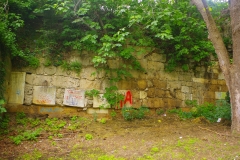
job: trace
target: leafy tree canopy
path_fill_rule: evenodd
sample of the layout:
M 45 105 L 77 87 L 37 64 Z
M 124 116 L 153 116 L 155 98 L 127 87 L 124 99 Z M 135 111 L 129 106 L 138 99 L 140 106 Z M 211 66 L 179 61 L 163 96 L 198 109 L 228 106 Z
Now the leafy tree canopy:
M 206 59 L 214 50 L 211 43 L 207 38 L 207 32 L 206 27 L 200 15 L 195 6 L 191 5 L 188 0 L 168 1 L 170 0 L 144 0 L 140 1 L 124 0 L 119 1 L 105 0 L 28 0 L 24 2 L 13 0 L 10 2 L 2 2 L 0 10 L 0 30 L 1 52 L 8 50 L 12 55 L 27 60 L 29 65 L 36 66 L 38 64 L 33 57 L 39 53 L 45 53 L 52 61 L 53 65 L 59 65 L 63 64 L 64 57 L 63 52 L 67 53 L 70 50 L 91 51 L 96 54 L 93 59 L 95 66 L 102 67 L 106 67 L 107 60 L 112 58 L 117 59 L 123 59 L 129 65 L 124 65 L 125 69 L 132 69 L 143 70 L 133 53 L 156 52 L 163 51 L 167 56 L 168 64 L 166 70 L 172 70 L 177 66 L 181 65 L 184 70 L 188 70 L 189 59 L 193 62 L 199 62 Z M 217 6 L 212 2 L 212 7 L 217 9 L 222 7 Z M 119 70 L 119 74 L 125 74 L 124 70 Z M 141 50 L 136 50 L 137 45 Z

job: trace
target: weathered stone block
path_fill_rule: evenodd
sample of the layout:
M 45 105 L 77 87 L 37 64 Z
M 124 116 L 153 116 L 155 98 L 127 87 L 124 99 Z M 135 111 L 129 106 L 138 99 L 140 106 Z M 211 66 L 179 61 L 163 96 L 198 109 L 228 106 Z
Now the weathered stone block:
M 201 83 L 208 83 L 208 80 L 203 78 L 192 78 L 193 83 L 194 82 Z
M 56 73 L 56 67 L 54 66 L 48 66 L 50 67 L 45 67 L 44 69 L 44 73 L 48 75 L 52 75 Z
M 217 85 L 211 85 L 207 88 L 209 88 L 209 91 L 215 91 L 213 92 L 220 91 L 221 86 Z
M 88 90 L 95 89 L 100 90 L 101 88 L 100 89 L 101 85 L 101 81 L 98 80 L 92 81 L 84 79 L 81 79 L 80 82 L 80 87 L 83 89 L 90 89 Z
M 118 85 L 118 89 L 123 90 L 127 90 L 136 89 L 137 87 L 137 83 L 133 80 L 123 80 L 119 82 L 118 81 L 117 87 Z
M 168 81 L 167 84 L 167 88 L 170 89 L 181 89 L 181 82 L 177 81 Z
M 139 99 L 133 98 L 133 103 L 132 107 L 135 108 L 140 108 L 142 105 L 142 101 Z
M 225 78 L 223 73 L 222 72 L 218 74 L 218 79 L 220 80 L 224 80 Z
M 88 114 L 108 114 L 108 109 L 100 109 L 88 108 L 87 111 Z
M 186 94 L 182 93 L 179 89 L 177 92 L 176 90 L 176 98 L 182 100 L 182 101 L 186 100 L 185 95 Z
M 147 66 L 148 66 L 148 70 L 156 70 L 156 71 L 160 70 L 164 70 L 164 63 L 151 61 L 146 62 L 148 63 Z
M 215 92 L 215 98 L 217 99 L 221 99 L 219 100 L 224 99 L 226 98 L 226 92 Z
M 108 60 L 107 63 L 109 67 L 109 68 L 114 69 L 116 69 L 122 66 L 123 62 L 120 60 Z
M 155 97 L 155 88 L 149 88 L 147 91 L 147 96 L 152 98 Z
M 167 89 L 167 82 L 165 81 L 157 80 L 155 79 L 151 82 L 153 82 L 154 87 L 162 89 Z
M 96 79 L 97 75 L 97 71 L 96 68 L 92 67 L 86 67 L 88 68 L 84 68 L 82 72 L 81 77 L 87 79 L 88 80 L 92 80 Z
M 147 57 L 148 60 L 158 62 L 166 62 L 166 55 L 165 54 L 153 53 L 151 55 Z
M 23 104 L 24 98 L 25 81 L 26 73 L 24 72 L 12 72 L 10 78 L 10 92 L 8 103 L 10 103 Z
M 175 81 L 179 80 L 178 77 L 178 72 L 172 72 L 168 73 L 164 74 L 164 75 L 163 79 L 166 80 Z
M 52 85 L 57 87 L 68 88 L 76 88 L 80 86 L 80 80 L 76 78 L 61 76 L 52 76 Z
M 165 106 L 163 105 L 165 105 L 163 100 L 160 98 L 149 98 L 147 101 L 147 105 L 146 106 L 150 108 L 161 108 Z
M 190 91 L 190 87 L 186 86 L 182 86 L 181 88 L 181 92 L 185 93 L 189 93 Z
M 215 97 L 215 92 L 213 91 L 208 91 L 204 93 L 204 98 L 214 99 Z
M 145 80 L 138 80 L 137 83 L 139 89 L 143 90 L 147 88 L 147 81 Z
M 26 77 L 25 82 L 28 84 L 33 84 L 33 81 L 35 74 L 26 74 Z
M 182 107 L 180 106 L 182 101 L 177 99 L 165 98 L 163 98 L 163 99 L 165 106 L 165 107 L 170 108 L 171 108 Z
M 33 85 L 38 86 L 44 86 L 42 85 L 46 86 L 44 85 L 49 86 L 52 78 L 51 76 L 39 75 L 35 75 L 33 81 Z
M 165 91 L 161 89 L 155 89 L 155 97 L 163 98 L 166 97 L 166 91 Z
M 218 80 L 218 83 L 216 84 L 222 85 L 226 85 L 226 81 L 224 80 Z
M 140 91 L 140 93 L 139 91 L 140 99 L 145 99 L 147 96 L 147 92 L 143 91 Z

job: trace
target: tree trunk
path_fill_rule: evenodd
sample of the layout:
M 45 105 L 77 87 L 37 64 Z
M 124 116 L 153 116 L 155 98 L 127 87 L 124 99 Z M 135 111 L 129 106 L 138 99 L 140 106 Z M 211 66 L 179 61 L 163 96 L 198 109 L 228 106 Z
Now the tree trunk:
M 233 49 L 233 62 L 231 70 L 231 85 L 229 90 L 230 92 L 231 97 L 232 115 L 232 131 L 240 133 L 240 17 L 240 1 L 238 0 L 231 0 L 230 12 L 231 20 L 232 35 Z
M 209 33 L 209 37 L 212 42 L 215 49 L 215 51 L 218 57 L 220 67 L 224 75 L 226 83 L 227 86 L 230 94 L 231 99 L 232 123 L 232 132 L 235 132 L 240 133 L 240 54 L 240 45 L 236 45 L 240 43 L 240 17 L 239 19 L 240 13 L 240 1 L 238 0 L 232 0 L 231 3 L 230 9 L 231 23 L 232 32 L 233 50 L 233 64 L 230 64 L 230 61 L 227 50 L 223 42 L 223 40 L 214 20 L 211 15 L 209 9 L 207 5 L 206 0 L 192 0 L 192 1 L 196 6 L 201 14 L 207 26 L 208 31 Z

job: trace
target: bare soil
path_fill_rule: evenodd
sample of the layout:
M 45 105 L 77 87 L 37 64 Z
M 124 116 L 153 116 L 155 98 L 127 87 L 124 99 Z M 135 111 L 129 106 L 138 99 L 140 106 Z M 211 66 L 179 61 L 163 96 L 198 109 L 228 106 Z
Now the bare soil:
M 135 160 L 151 159 L 155 160 L 168 159 L 194 159 L 198 160 L 203 159 L 215 160 L 222 159 L 240 159 L 240 138 L 231 134 L 230 126 L 223 123 L 209 123 L 205 120 L 200 118 L 193 120 L 180 120 L 177 115 L 173 114 L 160 115 L 152 114 L 141 120 L 125 121 L 122 117 L 119 112 L 114 119 L 108 118 L 105 124 L 100 117 L 96 122 L 96 116 L 88 116 L 87 118 L 79 117 L 75 120 L 68 118 L 58 119 L 58 122 L 62 121 L 66 122 L 64 127 L 55 131 L 48 130 L 43 124 L 47 120 L 43 117 L 40 125 L 34 127 L 29 124 L 21 125 L 16 123 L 14 114 L 10 116 L 9 130 L 8 134 L 0 135 L 0 160 L 29 159 L 57 159 L 70 160 L 74 159 L 87 160 L 95 159 L 104 160 L 113 160 L 118 159 Z M 35 141 L 23 141 L 17 146 L 8 136 L 16 136 L 25 130 L 33 130 L 40 126 L 44 129 Z M 78 127 L 70 128 L 75 125 Z

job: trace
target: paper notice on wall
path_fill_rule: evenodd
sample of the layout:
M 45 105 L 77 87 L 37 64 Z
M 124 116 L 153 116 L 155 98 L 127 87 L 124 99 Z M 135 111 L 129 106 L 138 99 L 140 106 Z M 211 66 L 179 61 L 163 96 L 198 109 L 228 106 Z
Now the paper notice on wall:
M 68 106 L 83 107 L 85 106 L 85 91 L 83 90 L 66 89 L 65 89 L 63 104 Z

